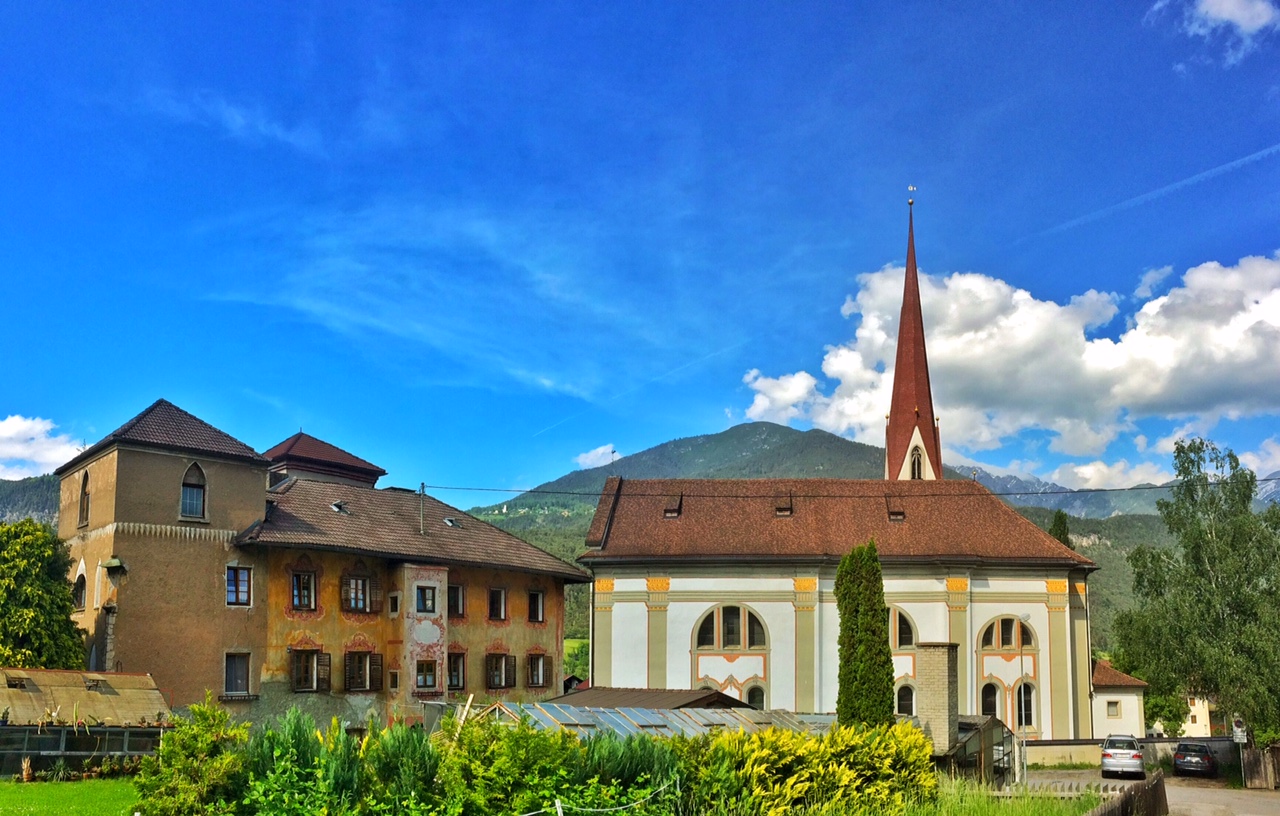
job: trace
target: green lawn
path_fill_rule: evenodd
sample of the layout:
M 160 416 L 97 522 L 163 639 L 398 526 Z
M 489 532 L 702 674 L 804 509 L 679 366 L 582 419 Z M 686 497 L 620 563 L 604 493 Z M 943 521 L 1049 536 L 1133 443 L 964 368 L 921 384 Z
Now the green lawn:
M 564 653 L 566 656 L 575 648 L 579 645 L 587 643 L 589 639 L 584 639 L 567 638 L 563 640 Z
M 0 816 L 47 816 L 53 814 L 60 816 L 117 816 L 130 813 L 129 807 L 137 802 L 137 797 L 131 781 L 127 779 L 99 779 L 74 782 L 38 782 L 25 784 L 6 781 L 0 783 Z

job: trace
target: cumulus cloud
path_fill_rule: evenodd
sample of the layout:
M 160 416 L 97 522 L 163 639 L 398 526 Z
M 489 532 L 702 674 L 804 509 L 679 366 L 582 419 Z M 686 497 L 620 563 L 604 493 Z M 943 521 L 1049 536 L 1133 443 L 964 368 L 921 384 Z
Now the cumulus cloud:
M 1083 464 L 1065 464 L 1055 469 L 1049 476 L 1049 480 L 1067 487 L 1079 489 L 1103 489 L 1127 487 L 1141 483 L 1162 484 L 1172 479 L 1174 475 L 1158 465 L 1149 463 L 1138 463 L 1131 466 L 1127 460 L 1123 459 L 1113 463 L 1095 461 Z
M 17 479 L 47 473 L 72 458 L 78 453 L 78 449 L 67 435 L 53 433 L 56 426 L 51 420 L 35 417 L 30 418 L 19 415 L 11 415 L 0 421 L 0 478 Z
M 1255 46 L 1257 38 L 1270 30 L 1280 28 L 1280 8 L 1271 0 L 1196 0 L 1187 4 L 1176 0 L 1160 0 L 1148 11 L 1147 18 L 1149 22 L 1161 17 L 1163 12 L 1173 7 L 1182 8 L 1181 27 L 1185 33 L 1209 39 L 1219 36 L 1227 37 L 1226 63 L 1230 65 L 1239 61 Z
M 609 443 L 578 455 L 574 460 L 581 469 L 588 469 L 602 466 L 612 463 L 616 453 L 613 445 Z
M 1162 453 L 1178 434 L 1203 433 L 1219 419 L 1273 412 L 1280 408 L 1280 254 L 1270 257 L 1246 257 L 1232 267 L 1213 262 L 1191 268 L 1167 294 L 1145 300 L 1116 338 L 1096 335 L 1118 315 L 1120 296 L 1091 290 L 1058 305 L 990 276 L 970 272 L 920 279 L 934 397 L 945 443 L 967 451 L 990 450 L 1029 428 L 1050 432 L 1049 450 L 1072 456 L 1096 456 L 1139 418 L 1179 418 L 1188 425 L 1152 447 Z M 896 266 L 860 276 L 849 314 L 859 319 L 851 341 L 827 348 L 822 365 L 825 383 L 804 371 L 772 377 L 753 369 L 743 379 L 755 394 L 747 417 L 782 422 L 808 418 L 816 427 L 882 445 L 884 418 L 889 406 L 904 269 Z
M 1156 269 L 1148 270 L 1141 276 L 1138 287 L 1134 290 L 1134 295 L 1139 298 L 1146 299 L 1151 297 L 1155 288 L 1173 272 L 1172 266 L 1167 265 Z
M 1241 462 L 1251 469 L 1260 478 L 1264 478 L 1280 470 L 1280 439 L 1272 437 L 1264 441 L 1258 451 L 1240 453 L 1239 458 Z

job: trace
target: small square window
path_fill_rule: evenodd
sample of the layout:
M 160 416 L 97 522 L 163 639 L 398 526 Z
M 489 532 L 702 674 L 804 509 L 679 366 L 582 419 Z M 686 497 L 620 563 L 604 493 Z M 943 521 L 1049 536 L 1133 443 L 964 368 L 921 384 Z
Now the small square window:
M 433 690 L 437 688 L 437 664 L 435 660 L 418 660 L 416 668 L 416 688 L 424 690 Z
M 249 606 L 251 602 L 252 569 L 247 567 L 226 567 L 226 605 L 231 606 Z
M 447 589 L 448 596 L 447 599 L 449 617 L 460 618 L 465 617 L 465 590 L 463 586 L 450 584 Z
M 460 690 L 464 688 L 466 679 L 465 672 L 465 653 L 450 653 L 447 658 L 448 678 L 448 686 L 450 690 Z
M 416 586 L 416 612 L 419 614 L 434 614 L 436 610 L 436 588 L 433 586 Z
M 507 620 L 506 590 L 503 588 L 490 588 L 488 599 L 489 601 L 489 611 L 488 616 L 490 620 Z
M 1110 718 L 1116 718 L 1120 717 L 1120 705 L 1119 701 L 1107 701 L 1106 705 L 1107 707 L 1107 716 Z
M 394 692 L 399 690 L 399 671 L 393 670 L 388 672 L 388 687 L 390 691 Z
M 315 586 L 315 573 L 309 572 L 295 572 L 292 576 L 292 606 L 294 610 L 314 611 L 316 607 Z
M 249 695 L 250 654 L 244 653 L 228 653 L 225 658 L 225 678 L 224 691 L 225 695 Z
M 533 590 L 528 593 L 529 611 L 529 621 L 540 623 L 545 621 L 545 593 L 541 590 Z
M 400 612 L 400 593 L 389 593 L 388 598 L 388 614 L 392 617 L 397 617 Z
M 1197 715 L 1193 714 L 1189 715 L 1189 720 L 1190 724 L 1197 724 Z

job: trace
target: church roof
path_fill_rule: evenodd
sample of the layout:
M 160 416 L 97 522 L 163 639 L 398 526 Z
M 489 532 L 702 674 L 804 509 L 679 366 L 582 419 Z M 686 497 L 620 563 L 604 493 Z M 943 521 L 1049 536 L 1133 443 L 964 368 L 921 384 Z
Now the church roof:
M 913 234 L 913 212 L 909 216 L 909 230 L 903 300 L 899 324 L 891 406 L 886 433 L 886 459 L 890 478 L 894 478 L 907 457 L 914 430 L 919 427 L 926 456 L 938 478 L 942 479 L 942 461 L 932 401 Z
M 397 488 L 381 489 L 331 482 L 290 479 L 267 491 L 269 507 L 265 520 L 246 530 L 237 540 L 239 544 L 299 549 L 320 549 L 430 564 L 446 564 L 510 570 L 552 575 L 572 582 L 585 582 L 589 578 L 582 569 L 559 559 L 518 538 L 427 495 Z
M 245 461 L 266 463 L 265 459 L 244 443 L 162 398 L 157 401 L 120 427 L 55 471 L 60 476 L 114 444 L 121 443 Z
M 605 485 L 586 540 L 590 550 L 579 558 L 583 564 L 746 560 L 753 561 L 836 561 L 853 547 L 874 539 L 882 562 L 1037 565 L 1092 569 L 1097 566 L 1031 523 L 978 483 L 966 480 L 924 481 L 809 479 L 690 479 L 644 480 L 610 477 Z
M 263 456 L 274 463 L 280 461 L 297 461 L 330 466 L 345 470 L 353 470 L 363 474 L 378 477 L 386 475 L 386 470 L 331 444 L 300 431 L 265 452 Z

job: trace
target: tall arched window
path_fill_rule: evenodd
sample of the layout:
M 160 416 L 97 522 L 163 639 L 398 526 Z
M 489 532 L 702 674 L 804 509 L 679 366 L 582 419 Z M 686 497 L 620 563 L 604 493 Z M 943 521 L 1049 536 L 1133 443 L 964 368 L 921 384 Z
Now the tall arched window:
M 765 692 L 763 688 L 759 686 L 753 686 L 748 690 L 746 700 L 749 705 L 758 710 L 763 710 L 765 707 Z
M 911 480 L 919 480 L 923 479 L 923 457 L 920 447 L 914 447 L 911 452 Z
M 1034 726 L 1034 687 L 1027 683 L 1023 683 L 1018 686 L 1016 697 L 1017 705 L 1016 719 L 1018 726 L 1029 728 Z
M 85 606 L 87 590 L 87 586 L 84 574 L 78 576 L 73 586 L 73 607 L 78 610 L 83 610 Z
M 198 464 L 194 463 L 187 470 L 182 481 L 181 504 L 180 512 L 182 516 L 192 518 L 205 518 L 206 483 L 205 474 Z
M 889 627 L 891 648 L 898 649 L 912 648 L 915 644 L 915 638 L 914 627 L 909 617 L 902 611 L 894 607 L 889 607 Z
M 904 716 L 913 716 L 915 713 L 915 698 L 914 689 L 908 685 L 904 685 L 898 688 L 896 699 L 896 714 Z
M 999 690 L 996 684 L 989 682 L 983 686 L 981 694 L 981 714 L 984 716 L 995 717 L 999 717 Z
M 81 489 L 79 499 L 79 513 L 78 523 L 81 527 L 87 525 L 89 521 L 90 502 L 89 481 L 89 475 L 86 469 L 82 477 Z

